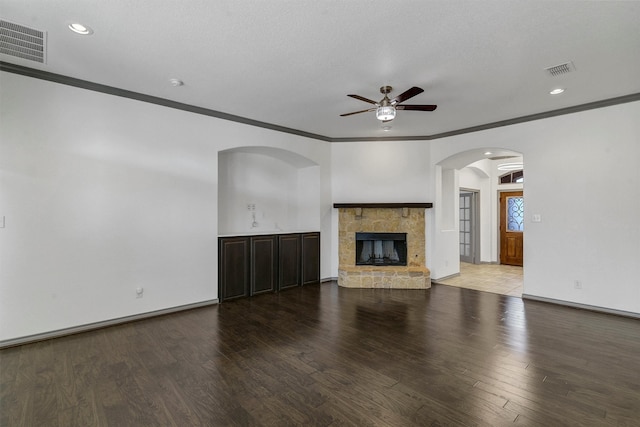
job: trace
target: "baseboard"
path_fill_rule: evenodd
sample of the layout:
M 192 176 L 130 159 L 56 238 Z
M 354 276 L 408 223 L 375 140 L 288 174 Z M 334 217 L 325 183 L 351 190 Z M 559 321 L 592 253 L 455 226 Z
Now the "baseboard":
M 523 294 L 522 299 L 542 302 L 565 306 L 609 314 L 640 319 L 640 313 L 628 312 L 628 311 L 605 308 L 605 307 L 594 306 L 586 304 L 576 303 L 568 301 L 560 300 L 532 295 L 527 294 Z
M 18 338 L 0 341 L 0 349 L 46 340 L 107 327 L 130 322 L 168 314 L 217 304 L 219 299 L 215 299 L 196 303 L 190 304 L 144 313 L 98 322 L 82 325 L 72 327 Z
M 438 281 L 445 280 L 456 277 L 457 277 L 461 276 L 459 272 L 451 275 L 446 276 L 437 278 L 431 278 L 431 281 L 437 283 Z
M 339 279 L 336 277 L 327 277 L 329 278 L 324 278 L 319 282 L 324 283 L 333 281 L 337 281 Z

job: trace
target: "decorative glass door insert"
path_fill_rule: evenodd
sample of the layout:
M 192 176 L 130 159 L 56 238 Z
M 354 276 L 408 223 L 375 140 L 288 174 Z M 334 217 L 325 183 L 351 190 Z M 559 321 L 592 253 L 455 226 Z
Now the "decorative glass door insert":
M 507 230 L 511 232 L 524 232 L 524 204 L 523 197 L 507 197 Z

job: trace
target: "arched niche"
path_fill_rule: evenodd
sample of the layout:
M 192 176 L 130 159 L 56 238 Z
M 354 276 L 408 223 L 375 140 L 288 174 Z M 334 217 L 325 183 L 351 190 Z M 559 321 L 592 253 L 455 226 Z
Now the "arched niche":
M 320 174 L 319 165 L 310 159 L 294 152 L 278 148 L 259 146 L 244 146 L 218 152 L 218 231 L 220 235 L 243 234 L 279 233 L 299 231 L 316 231 L 320 229 Z

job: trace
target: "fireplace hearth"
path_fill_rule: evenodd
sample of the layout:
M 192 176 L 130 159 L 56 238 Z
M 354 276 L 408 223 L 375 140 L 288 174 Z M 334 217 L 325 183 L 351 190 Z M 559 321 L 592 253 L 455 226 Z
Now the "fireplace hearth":
M 387 266 L 407 266 L 407 233 L 389 233 L 367 232 L 357 232 L 355 238 L 356 242 L 355 261 L 355 265 Z

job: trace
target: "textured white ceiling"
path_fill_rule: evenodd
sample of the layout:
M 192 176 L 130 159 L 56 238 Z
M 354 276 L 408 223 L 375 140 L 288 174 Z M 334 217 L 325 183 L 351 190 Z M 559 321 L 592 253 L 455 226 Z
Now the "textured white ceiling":
M 253 0 L 136 0 L 0 0 L 0 18 L 48 32 L 48 60 L 45 65 L 0 54 L 2 61 L 189 104 L 331 138 L 427 136 L 613 98 L 640 93 L 640 1 L 435 1 L 387 0 L 383 1 Z M 399 111 L 390 132 L 384 133 L 372 112 L 341 118 L 339 114 L 365 109 L 371 105 L 345 96 L 351 92 L 378 101 L 381 85 L 392 85 L 394 96 L 414 85 L 426 90 L 405 104 L 438 104 L 435 112 Z M 560 77 L 548 77 L 545 68 L 569 61 L 575 63 L 576 71 Z M 68 31 L 67 24 L 73 20 L 92 27 L 95 34 L 83 37 Z M 548 92 L 559 85 L 567 89 L 563 95 L 552 97 Z M 169 78 L 182 79 L 186 85 L 175 88 L 168 83 Z

